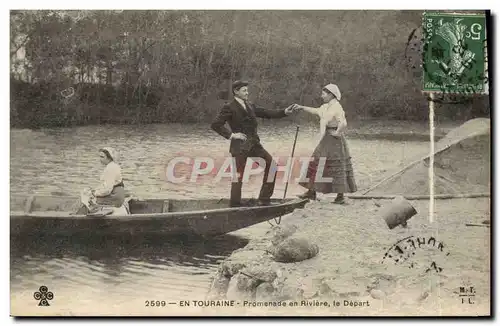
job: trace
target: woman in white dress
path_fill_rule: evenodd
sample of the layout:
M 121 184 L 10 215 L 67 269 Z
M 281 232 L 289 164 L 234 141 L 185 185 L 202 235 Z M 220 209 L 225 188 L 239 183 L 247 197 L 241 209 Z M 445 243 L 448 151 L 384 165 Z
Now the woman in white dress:
M 103 147 L 99 152 L 101 164 L 105 166 L 105 167 L 100 179 L 101 183 L 92 191 L 93 195 L 96 197 L 98 205 L 106 205 L 120 207 L 123 205 L 125 198 L 125 194 L 124 185 L 121 172 L 121 167 L 116 162 L 117 155 L 115 150 L 109 147 Z
M 358 191 L 354 176 L 349 149 L 343 133 L 347 125 L 344 110 L 340 103 L 341 95 L 339 88 L 333 84 L 328 84 L 322 89 L 321 98 L 325 103 L 318 108 L 314 108 L 295 104 L 295 108 L 313 114 L 318 115 L 320 119 L 320 141 L 312 155 L 312 160 L 309 164 L 306 177 L 308 181 L 298 183 L 309 190 L 298 197 L 304 198 L 315 199 L 317 192 L 324 193 L 338 193 L 334 203 L 340 204 L 344 204 L 344 193 L 350 193 Z M 317 178 L 333 178 L 332 182 L 325 182 L 320 180 L 316 180 L 316 176 L 321 157 L 324 161 L 324 168 L 321 175 Z
M 125 192 L 120 165 L 116 163 L 117 154 L 116 154 L 115 150 L 109 147 L 104 147 L 99 150 L 100 163 L 105 166 L 100 178 L 100 183 L 94 189 L 82 191 L 81 198 L 83 205 L 79 210 L 77 214 L 84 214 L 93 213 L 99 210 L 99 207 L 103 207 L 105 206 L 113 208 L 115 212 L 118 208 L 123 208 L 125 200 Z

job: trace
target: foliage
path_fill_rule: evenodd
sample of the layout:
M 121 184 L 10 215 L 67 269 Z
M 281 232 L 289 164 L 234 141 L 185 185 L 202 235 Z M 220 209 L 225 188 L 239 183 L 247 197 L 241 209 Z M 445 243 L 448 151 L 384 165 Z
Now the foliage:
M 420 79 L 406 69 L 404 55 L 408 34 L 421 23 L 421 12 L 413 11 L 109 11 L 11 11 L 11 125 L 32 127 L 100 123 L 192 122 L 211 120 L 223 104 L 221 94 L 226 93 L 232 80 L 242 77 L 251 81 L 251 97 L 256 102 L 270 108 L 284 107 L 294 102 L 317 106 L 322 85 L 332 82 L 338 84 L 342 92 L 342 102 L 349 118 L 382 117 L 386 119 L 427 119 L 427 103 L 420 91 Z M 489 114 L 489 107 L 482 98 L 465 104 L 455 105 L 448 115 L 453 116 L 458 112 L 473 115 Z M 74 88 L 74 95 L 66 99 L 61 92 L 70 88 Z

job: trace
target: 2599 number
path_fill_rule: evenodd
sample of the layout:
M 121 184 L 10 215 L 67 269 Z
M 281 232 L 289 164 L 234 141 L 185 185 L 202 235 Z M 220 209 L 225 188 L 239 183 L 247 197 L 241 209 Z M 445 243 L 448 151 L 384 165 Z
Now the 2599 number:
M 146 300 L 145 302 L 145 306 L 148 307 L 165 307 L 166 305 L 166 301 L 154 300 Z

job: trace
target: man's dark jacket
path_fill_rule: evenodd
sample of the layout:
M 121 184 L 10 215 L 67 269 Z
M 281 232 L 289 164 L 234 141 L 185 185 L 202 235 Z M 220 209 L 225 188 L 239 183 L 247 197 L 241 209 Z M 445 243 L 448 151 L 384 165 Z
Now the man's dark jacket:
M 242 133 L 247 136 L 247 140 L 244 141 L 236 139 L 232 139 L 230 145 L 229 152 L 234 155 L 244 155 L 248 152 L 255 146 L 260 145 L 260 139 L 257 132 L 257 127 L 258 125 L 256 117 L 272 119 L 273 118 L 281 118 L 286 117 L 285 110 L 269 110 L 259 107 L 258 107 L 247 101 L 245 102 L 247 109 L 246 111 L 235 99 L 231 102 L 225 104 L 212 124 L 211 128 L 226 139 L 230 139 L 231 133 Z M 229 130 L 225 125 L 227 122 L 230 128 Z

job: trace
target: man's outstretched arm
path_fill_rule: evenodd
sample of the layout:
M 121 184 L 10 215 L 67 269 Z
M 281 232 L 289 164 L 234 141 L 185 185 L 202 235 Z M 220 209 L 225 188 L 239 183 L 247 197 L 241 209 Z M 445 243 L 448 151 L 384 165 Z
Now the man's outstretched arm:
M 275 110 L 267 109 L 260 107 L 254 105 L 254 111 L 256 116 L 260 118 L 274 119 L 278 118 L 282 118 L 287 116 L 287 109 L 283 109 Z

